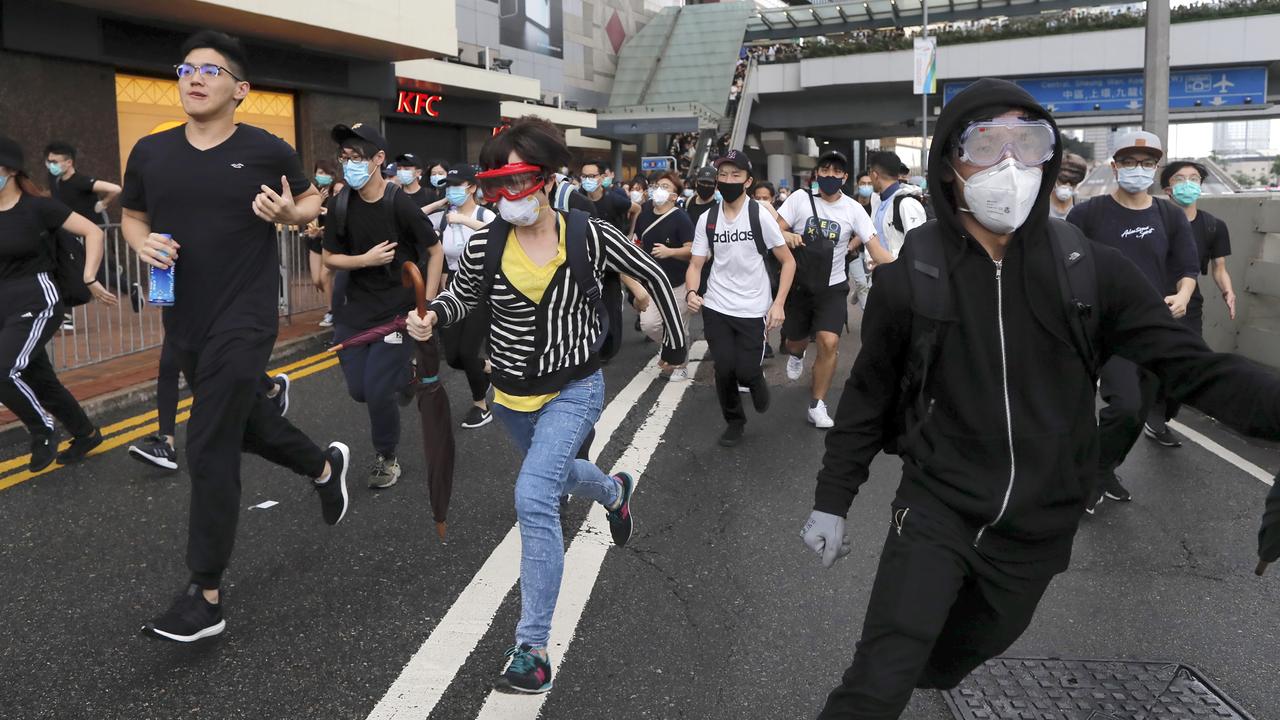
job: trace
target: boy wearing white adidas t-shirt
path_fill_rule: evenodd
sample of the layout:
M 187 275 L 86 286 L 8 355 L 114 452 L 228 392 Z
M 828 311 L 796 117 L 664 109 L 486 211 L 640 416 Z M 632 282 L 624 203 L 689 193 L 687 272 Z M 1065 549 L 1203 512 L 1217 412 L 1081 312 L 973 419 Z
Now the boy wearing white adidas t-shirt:
M 724 201 L 701 217 L 695 226 L 691 260 L 686 277 L 686 299 L 692 312 L 703 313 L 704 331 L 715 366 L 716 391 L 727 426 L 718 443 L 727 447 L 739 444 L 743 435 L 746 418 L 738 390 L 739 385 L 749 388 L 756 412 L 764 412 L 769 406 L 769 390 L 761 369 L 766 332 L 780 326 L 785 319 L 784 308 L 795 270 L 794 259 L 771 212 L 745 194 L 752 181 L 750 161 L 742 151 L 733 150 L 716 161 L 718 190 Z M 782 265 L 777 297 L 772 299 L 763 255 L 771 251 Z M 704 296 L 699 293 L 709 255 L 711 268 Z

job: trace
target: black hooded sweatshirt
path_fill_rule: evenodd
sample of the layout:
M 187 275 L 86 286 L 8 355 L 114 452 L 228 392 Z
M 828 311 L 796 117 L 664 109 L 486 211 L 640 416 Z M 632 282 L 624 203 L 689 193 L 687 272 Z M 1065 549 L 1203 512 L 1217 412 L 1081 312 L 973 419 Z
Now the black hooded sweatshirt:
M 1040 193 L 1026 223 L 1014 233 L 1000 266 L 960 224 L 950 166 L 950 148 L 970 121 L 991 118 L 1010 109 L 1025 109 L 1027 117 L 1054 120 L 1029 94 L 1007 81 L 986 79 L 974 83 L 945 106 L 938 123 L 927 174 L 938 217 L 908 234 L 903 258 L 877 269 L 862 326 L 862 346 L 840 401 L 834 427 L 829 431 L 815 495 L 815 510 L 844 516 L 883 444 L 883 431 L 911 353 L 912 325 L 909 251 L 914 239 L 929 233 L 941 238 L 949 270 L 955 321 L 947 330 L 923 392 L 934 408 L 913 441 L 898 450 L 905 466 L 895 505 L 945 512 L 965 526 L 976 549 L 988 558 L 1009 563 L 1034 563 L 1026 572 L 1055 574 L 1068 567 L 1073 536 L 1097 481 L 1097 433 L 1094 382 L 1072 341 L 1048 235 L 1049 220 L 1047 207 L 1061 161 L 1061 143 L 1043 171 Z M 1121 355 L 1156 373 L 1171 395 L 1248 435 L 1280 440 L 1280 377 L 1239 356 L 1211 352 L 1199 337 L 1173 320 L 1163 301 L 1133 263 L 1111 248 L 1090 242 L 1097 274 L 1100 356 Z

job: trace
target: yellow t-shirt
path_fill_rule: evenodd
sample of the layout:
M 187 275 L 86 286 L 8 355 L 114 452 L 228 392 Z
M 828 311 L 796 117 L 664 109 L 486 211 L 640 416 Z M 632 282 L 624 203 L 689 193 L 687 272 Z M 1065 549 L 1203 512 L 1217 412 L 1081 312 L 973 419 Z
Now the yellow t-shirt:
M 558 222 L 559 239 L 556 257 L 540 267 L 530 258 L 518 241 L 513 227 L 508 236 L 501 264 L 502 272 L 513 287 L 536 304 L 539 304 L 557 270 L 567 261 L 565 226 L 563 222 Z M 525 396 L 511 395 L 495 388 L 494 402 L 517 412 L 535 412 L 558 396 L 558 392 L 540 395 Z

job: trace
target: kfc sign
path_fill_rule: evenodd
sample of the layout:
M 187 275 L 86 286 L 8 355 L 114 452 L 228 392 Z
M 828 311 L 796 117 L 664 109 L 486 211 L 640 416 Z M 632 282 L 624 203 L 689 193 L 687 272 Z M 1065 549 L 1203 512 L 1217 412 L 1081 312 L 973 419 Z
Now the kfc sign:
M 436 106 L 443 101 L 443 97 L 438 95 L 405 90 L 399 90 L 396 113 L 418 116 L 426 116 L 432 118 L 438 118 L 440 113 Z

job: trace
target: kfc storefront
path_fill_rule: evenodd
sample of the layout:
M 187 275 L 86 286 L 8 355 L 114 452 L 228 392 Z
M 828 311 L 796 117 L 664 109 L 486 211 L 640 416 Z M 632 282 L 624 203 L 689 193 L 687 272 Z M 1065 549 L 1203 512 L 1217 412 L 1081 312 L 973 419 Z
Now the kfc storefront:
M 446 88 L 436 84 L 399 77 L 395 97 L 385 105 L 383 114 L 385 135 L 390 146 L 390 156 L 412 153 L 422 158 L 448 162 L 475 162 L 479 147 L 500 123 L 499 103 L 497 99 L 477 97 L 460 94 L 465 91 Z

